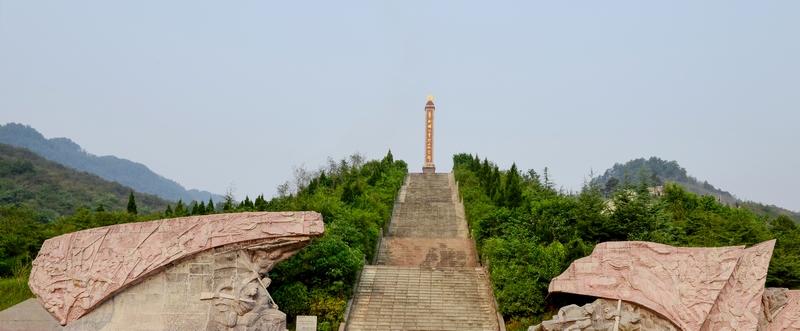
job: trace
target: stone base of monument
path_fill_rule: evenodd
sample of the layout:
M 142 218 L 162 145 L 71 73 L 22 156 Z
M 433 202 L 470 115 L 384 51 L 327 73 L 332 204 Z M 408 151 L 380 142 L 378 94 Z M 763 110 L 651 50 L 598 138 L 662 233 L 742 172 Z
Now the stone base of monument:
M 422 172 L 426 174 L 434 174 L 436 169 L 434 164 L 432 163 L 426 163 L 423 165 Z

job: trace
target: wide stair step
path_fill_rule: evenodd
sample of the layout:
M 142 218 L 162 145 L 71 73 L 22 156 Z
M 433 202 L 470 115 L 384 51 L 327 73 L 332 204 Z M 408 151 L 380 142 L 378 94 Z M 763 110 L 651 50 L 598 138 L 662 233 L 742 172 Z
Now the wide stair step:
M 433 269 L 409 267 L 383 266 L 365 266 L 361 278 L 354 300 L 347 327 L 348 331 L 387 330 L 499 330 L 486 275 L 481 268 L 453 268 Z
M 376 264 L 380 265 L 431 268 L 451 268 L 462 267 L 473 268 L 478 267 L 474 246 L 471 239 L 447 238 L 409 238 L 387 237 L 382 240 Z
M 447 238 L 467 238 L 469 233 L 466 224 L 463 218 L 463 214 L 455 204 L 451 202 L 447 203 L 419 203 L 399 202 L 396 206 L 390 227 L 387 236 L 404 237 L 434 238 L 438 237 Z

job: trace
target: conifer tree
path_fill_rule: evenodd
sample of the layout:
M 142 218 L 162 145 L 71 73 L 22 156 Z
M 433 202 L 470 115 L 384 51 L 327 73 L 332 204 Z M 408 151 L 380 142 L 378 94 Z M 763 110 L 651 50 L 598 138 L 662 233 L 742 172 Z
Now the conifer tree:
M 202 200 L 198 206 L 197 210 L 197 214 L 201 215 L 205 215 L 206 213 L 206 209 L 205 204 Z
M 481 164 L 478 154 L 476 154 L 474 158 L 470 164 L 470 170 L 474 172 L 478 172 L 480 170 Z
M 384 159 L 388 164 L 392 164 L 394 162 L 392 153 L 390 149 L 389 150 L 385 158 Z
M 210 198 L 207 205 L 206 206 L 206 214 L 214 214 L 215 212 L 215 208 L 214 203 L 212 198 Z
M 182 199 L 179 199 L 174 210 L 174 216 L 176 217 L 180 217 L 185 216 L 186 212 L 187 212 L 184 207 L 184 202 L 183 204 Z
M 249 211 L 253 210 L 254 206 L 253 202 L 249 199 L 249 196 L 246 196 L 245 200 L 241 203 L 240 203 L 239 207 L 247 211 Z
M 489 178 L 491 175 L 491 168 L 487 158 L 484 158 L 484 160 L 480 169 L 478 172 L 478 178 L 481 185 L 488 188 L 489 184 Z
M 255 203 L 255 210 L 258 211 L 266 211 L 268 207 L 268 203 L 267 202 L 263 196 L 263 193 L 256 198 Z
M 505 190 L 505 204 L 510 208 L 516 208 L 520 206 L 522 202 L 522 192 L 520 182 L 520 176 L 515 163 L 514 162 L 506 175 Z
M 168 205 L 164 213 L 165 215 L 165 216 L 169 217 L 173 216 L 173 211 L 171 207 L 172 206 L 168 204 Z
M 332 187 L 333 181 L 328 177 L 326 175 L 325 170 L 321 171 L 319 178 L 319 185 L 328 187 Z
M 102 203 L 100 203 L 98 207 L 97 207 L 95 211 L 98 212 L 103 212 L 105 211 L 104 207 Z
M 133 193 L 133 191 L 131 191 L 129 196 L 129 200 L 127 206 L 127 212 L 135 215 L 138 214 L 137 206 L 135 200 Z
M 495 204 L 502 205 L 500 202 L 502 201 L 503 195 L 502 181 L 498 166 L 493 166 L 493 171 L 491 168 L 488 173 L 487 192 L 487 196 L 491 198 L 495 203 Z

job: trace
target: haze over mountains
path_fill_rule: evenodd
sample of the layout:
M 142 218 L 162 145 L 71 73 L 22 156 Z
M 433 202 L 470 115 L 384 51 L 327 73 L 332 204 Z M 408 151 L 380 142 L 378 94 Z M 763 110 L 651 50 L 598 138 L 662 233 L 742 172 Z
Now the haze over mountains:
M 60 217 L 75 214 L 79 208 L 84 207 L 95 211 L 102 205 L 102 209 L 110 212 L 126 210 L 131 188 L 116 182 L 105 180 L 94 174 L 74 169 L 46 159 L 27 149 L 0 143 L 0 206 L 14 206 L 36 212 L 41 222 L 52 221 Z M 162 212 L 168 205 L 168 201 L 151 194 L 136 192 L 134 196 L 139 212 L 145 214 Z
M 104 179 L 117 182 L 138 192 L 152 194 L 170 201 L 182 200 L 187 203 L 191 201 L 207 201 L 210 197 L 215 201 L 224 201 L 221 195 L 195 189 L 188 190 L 176 182 L 153 172 L 145 165 L 113 156 L 97 156 L 90 153 L 68 138 L 55 138 L 47 139 L 31 126 L 15 123 L 0 125 L 0 143 L 29 149 L 47 159 L 75 169 L 95 174 Z M 687 191 L 702 195 L 712 195 L 722 203 L 732 206 L 739 206 L 747 208 L 759 215 L 785 215 L 800 223 L 800 213 L 776 206 L 742 200 L 729 192 L 722 190 L 707 182 L 688 175 L 687 171 L 675 161 L 667 161 L 654 156 L 648 159 L 641 158 L 629 161 L 623 164 L 617 163 L 593 180 L 608 195 L 616 186 L 635 185 L 644 180 L 661 184 L 668 182 L 675 182 L 685 187 Z
M 188 190 L 176 182 L 153 172 L 145 165 L 113 156 L 97 156 L 90 153 L 68 138 L 55 138 L 47 139 L 40 133 L 30 126 L 16 123 L 8 123 L 0 127 L 0 143 L 5 143 L 13 146 L 27 148 L 49 160 L 54 161 L 75 169 L 95 174 L 104 179 L 117 182 L 121 184 L 132 188 L 137 192 L 153 194 L 167 200 L 174 201 L 183 200 L 184 202 L 197 201 L 207 201 L 210 197 L 216 201 L 224 200 L 221 195 L 195 189 Z

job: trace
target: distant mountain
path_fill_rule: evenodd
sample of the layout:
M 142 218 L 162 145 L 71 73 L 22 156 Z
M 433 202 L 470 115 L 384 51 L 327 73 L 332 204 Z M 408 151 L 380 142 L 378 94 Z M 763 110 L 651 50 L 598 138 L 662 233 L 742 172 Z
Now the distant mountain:
M 106 211 L 126 210 L 130 192 L 134 189 L 115 182 L 107 181 L 96 175 L 74 169 L 46 159 L 27 149 L 0 143 L 0 205 L 15 205 L 21 208 L 37 211 L 46 220 L 53 220 L 57 217 L 74 214 L 79 207 L 86 207 L 95 211 L 101 203 Z M 133 192 L 139 213 L 163 212 L 169 202 L 155 195 Z
M 4 143 L 14 146 L 26 148 L 49 160 L 54 161 L 75 169 L 95 174 L 106 180 L 114 181 L 132 188 L 137 192 L 153 194 L 167 200 L 176 201 L 180 199 L 187 203 L 193 200 L 206 201 L 211 197 L 216 201 L 223 201 L 222 196 L 205 191 L 193 190 L 187 190 L 176 182 L 155 173 L 142 164 L 111 156 L 97 156 L 89 153 L 68 138 L 55 138 L 47 139 L 40 133 L 28 125 L 12 123 L 0 126 L 0 143 Z
M 617 163 L 602 175 L 593 180 L 607 195 L 617 187 L 621 187 L 625 185 L 636 185 L 646 180 L 649 186 L 659 186 L 666 182 L 675 182 L 681 185 L 688 191 L 700 195 L 709 195 L 713 196 L 722 203 L 732 206 L 738 206 L 749 209 L 759 216 L 767 215 L 774 217 L 781 215 L 785 215 L 800 223 L 800 213 L 772 205 L 767 205 L 750 201 L 743 201 L 732 194 L 717 188 L 706 181 L 701 181 L 687 174 L 686 169 L 678 165 L 676 161 L 668 161 L 655 157 L 647 159 L 641 158 L 632 160 L 622 164 Z

